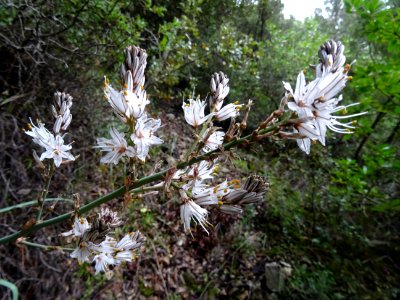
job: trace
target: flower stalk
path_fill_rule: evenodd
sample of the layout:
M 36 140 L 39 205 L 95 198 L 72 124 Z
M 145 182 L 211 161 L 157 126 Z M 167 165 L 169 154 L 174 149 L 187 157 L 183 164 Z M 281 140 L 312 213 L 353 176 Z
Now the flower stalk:
M 196 155 L 198 153 L 194 153 L 195 150 L 199 143 L 202 141 L 204 133 L 205 133 L 208 128 L 209 125 L 212 121 L 212 117 L 209 117 L 207 121 L 204 123 L 200 132 L 198 135 L 197 139 L 195 141 L 184 155 L 184 161 L 188 161 L 188 160 L 192 154 Z M 210 113 L 211 115 L 214 113 L 214 109 L 213 107 Z
M 67 248 L 59 246 L 50 246 L 32 242 L 27 241 L 23 239 L 19 239 L 18 241 L 17 239 L 17 244 L 22 244 L 28 246 L 42 249 L 46 251 L 66 251 L 71 252 L 75 250 L 71 248 Z
M 45 175 L 45 184 L 43 189 L 41 192 L 37 202 L 39 209 L 39 211 L 37 217 L 37 221 L 38 223 L 41 219 L 43 211 L 45 200 L 47 196 L 50 186 L 51 180 L 55 170 L 55 166 L 52 162 L 49 168 L 48 174 Z

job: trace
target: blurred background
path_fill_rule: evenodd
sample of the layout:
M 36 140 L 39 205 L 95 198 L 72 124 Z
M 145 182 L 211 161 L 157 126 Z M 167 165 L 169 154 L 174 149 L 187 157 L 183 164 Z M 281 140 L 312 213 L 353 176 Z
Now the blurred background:
M 99 164 L 100 155 L 92 148 L 97 137 L 106 136 L 110 127 L 119 124 L 103 96 L 102 85 L 104 74 L 117 86 L 124 48 L 129 45 L 137 45 L 147 50 L 146 88 L 151 102 L 151 112 L 166 125 L 159 132 L 166 143 L 153 151 L 146 168 L 150 171 L 155 163 L 164 166 L 174 163 L 191 142 L 191 132 L 184 123 L 181 110 L 182 101 L 194 95 L 207 96 L 211 74 L 220 70 L 231 78 L 228 102 L 254 100 L 255 106 L 250 116 L 249 131 L 276 109 L 284 92 L 282 80 L 294 85 L 298 72 L 304 70 L 309 81 L 315 77 L 309 64 L 318 64 L 318 47 L 328 39 L 340 40 L 344 44 L 347 63 L 357 59 L 350 72 L 353 79 L 344 90 L 344 104 L 359 102 L 359 106 L 348 112 L 369 111 L 368 115 L 358 118 L 358 129 L 351 135 L 330 134 L 326 147 L 313 145 L 309 157 L 299 150 L 295 141 L 267 141 L 246 151 L 239 151 L 231 166 L 223 166 L 220 176 L 242 178 L 251 172 L 265 176 L 271 187 L 264 201 L 256 207 L 249 207 L 241 218 L 217 216 L 212 221 L 216 229 L 208 236 L 199 230 L 193 237 L 184 235 L 179 218 L 179 204 L 157 197 L 113 200 L 108 206 L 118 211 L 125 210 L 126 230 L 140 229 L 147 237 L 146 249 L 139 260 L 127 265 L 110 279 L 100 275 L 94 276 L 89 265 L 79 265 L 64 253 L 48 252 L 13 244 L 0 247 L 0 277 L 16 284 L 22 299 L 296 299 L 394 299 L 400 296 L 399 212 L 400 208 L 399 188 L 400 66 L 400 4 L 398 0 L 326 0 L 319 4 L 312 1 L 294 7 L 296 1 L 261 0 L 111 1 L 83 0 L 1 1 L 0 12 L 0 208 L 34 199 L 41 188 L 41 178 L 32 157 L 33 144 L 23 131 L 31 117 L 49 124 L 54 91 L 69 92 L 74 98 L 69 139 L 74 141 L 72 154 L 80 154 L 79 160 L 57 170 L 49 196 L 71 198 L 72 193 L 79 193 L 84 203 L 123 184 L 123 169 Z M 0 215 L 0 232 L 2 236 L 16 231 L 35 214 L 34 207 Z M 70 225 L 65 222 L 34 234 L 30 239 L 38 243 L 60 245 L 64 241 L 57 236 Z M 45 216 L 50 217 L 72 209 L 69 203 L 57 203 Z M 6 288 L 0 286 L 1 299 L 11 297 Z

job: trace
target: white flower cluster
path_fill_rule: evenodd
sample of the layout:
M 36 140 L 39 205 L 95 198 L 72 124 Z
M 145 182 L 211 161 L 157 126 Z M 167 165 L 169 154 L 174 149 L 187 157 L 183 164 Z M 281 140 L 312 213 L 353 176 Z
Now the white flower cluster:
M 184 229 L 186 233 L 191 232 L 190 225 L 192 220 L 203 228 L 208 233 L 206 227 L 208 223 L 207 218 L 209 211 L 203 207 L 218 207 L 222 212 L 229 214 L 241 214 L 242 210 L 241 205 L 254 203 L 262 200 L 267 189 L 267 185 L 262 178 L 253 176 L 249 177 L 243 185 L 240 185 L 240 181 L 236 179 L 230 180 L 226 180 L 219 184 L 215 185 L 211 185 L 208 181 L 213 179 L 219 168 L 215 162 L 202 161 L 182 171 L 179 171 L 174 174 L 173 180 L 177 182 L 182 183 L 179 191 L 181 199 L 183 203 L 180 208 L 181 219 L 184 225 Z
M 140 253 L 140 249 L 145 239 L 139 231 L 128 233 L 119 241 L 109 235 L 111 229 L 116 227 L 122 224 L 121 220 L 117 217 L 116 213 L 106 209 L 102 209 L 101 212 L 91 225 L 85 217 L 75 217 L 73 228 L 69 231 L 61 234 L 66 237 L 71 236 L 77 239 L 77 246 L 70 256 L 77 259 L 81 263 L 87 262 L 95 264 L 96 274 L 100 272 L 108 272 L 110 266 L 117 266 L 124 262 L 132 262 Z
M 205 123 L 210 127 L 202 133 L 202 141 L 204 144 L 203 152 L 207 152 L 212 151 L 218 148 L 223 142 L 225 134 L 223 131 L 217 131 L 213 126 L 212 121 L 223 121 L 238 116 L 241 105 L 237 103 L 231 103 L 222 107 L 224 100 L 228 94 L 230 89 L 228 85 L 229 79 L 224 73 L 220 72 L 212 75 L 210 86 L 211 91 L 209 105 L 210 103 L 210 113 L 205 116 L 205 109 L 207 105 L 205 100 L 195 99 L 188 99 L 186 103 L 184 100 L 182 107 L 184 111 L 184 116 L 187 123 L 196 128 Z
M 53 132 L 51 132 L 46 128 L 44 124 L 39 121 L 37 126 L 32 122 L 29 124 L 30 130 L 24 132 L 32 137 L 34 142 L 45 149 L 39 158 L 34 151 L 34 157 L 39 163 L 45 159 L 53 159 L 55 167 L 59 167 L 64 161 L 74 161 L 75 157 L 69 152 L 72 148 L 71 144 L 65 145 L 64 141 L 65 134 L 61 135 L 61 131 L 66 131 L 70 124 L 72 119 L 70 109 L 72 105 L 72 97 L 68 94 L 57 92 L 54 94 L 55 98 L 55 105 L 52 106 L 52 111 L 55 121 L 53 128 Z
M 142 48 L 131 46 L 125 50 L 125 60 L 121 68 L 121 76 L 124 83 L 121 91 L 116 91 L 109 83 L 108 79 L 105 77 L 104 88 L 105 96 L 116 114 L 122 122 L 127 124 L 135 130 L 130 132 L 130 136 L 131 142 L 126 142 L 125 135 L 114 128 L 109 129 L 112 139 L 99 138 L 95 147 L 104 152 L 108 152 L 101 160 L 102 163 L 111 163 L 118 164 L 119 160 L 124 156 L 132 158 L 135 157 L 144 162 L 149 152 L 150 146 L 163 144 L 162 140 L 153 134 L 161 127 L 161 121 L 157 119 L 153 119 L 148 117 L 145 111 L 146 105 L 151 102 L 147 99 L 147 94 L 144 88 L 145 79 L 144 72 L 146 65 L 147 54 Z M 132 146 L 127 145 L 132 142 Z
M 296 87 L 294 93 L 289 83 L 283 82 L 285 88 L 287 92 L 286 97 L 295 100 L 288 103 L 288 108 L 297 113 L 299 120 L 294 126 L 294 133 L 298 135 L 297 142 L 300 149 L 309 154 L 310 152 L 311 141 L 318 140 L 324 147 L 327 128 L 339 133 L 352 133 L 353 126 L 353 122 L 341 123 L 339 120 L 361 115 L 366 113 L 361 113 L 344 116 L 337 116 L 332 114 L 341 111 L 345 111 L 348 107 L 359 104 L 355 103 L 346 106 L 342 105 L 337 106 L 342 100 L 341 96 L 337 96 L 345 86 L 347 81 L 351 79 L 347 74 L 350 68 L 349 64 L 345 65 L 344 47 L 341 42 L 329 41 L 322 45 L 319 52 L 320 62 L 316 69 L 316 78 L 307 84 L 302 70 L 297 77 Z

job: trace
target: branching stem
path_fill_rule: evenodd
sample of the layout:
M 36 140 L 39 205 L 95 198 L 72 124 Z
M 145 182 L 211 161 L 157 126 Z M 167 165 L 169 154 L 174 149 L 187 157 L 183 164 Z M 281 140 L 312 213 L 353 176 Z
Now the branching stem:
M 25 230 L 21 230 L 7 236 L 0 238 L 0 245 L 14 241 L 20 237 L 25 236 L 42 228 L 70 219 L 74 215 L 74 211 L 40 222 L 39 222 Z M 100 205 L 123 195 L 126 191 L 126 186 L 122 186 L 107 195 L 100 197 L 81 207 L 78 212 L 83 214 Z M 151 175 L 144 177 L 133 182 L 129 188 L 131 193 L 139 193 L 143 191 L 143 186 L 158 180 L 163 180 L 169 170 L 167 169 Z M 188 161 L 177 164 L 176 169 L 182 169 L 193 164 L 207 159 L 211 156 L 221 152 L 220 148 L 192 158 Z M 244 143 L 252 141 L 253 133 L 236 140 L 231 141 L 225 144 L 223 148 L 224 151 L 228 150 L 233 147 Z M 260 134 L 265 134 L 275 130 L 286 123 L 285 119 L 265 129 L 259 131 Z

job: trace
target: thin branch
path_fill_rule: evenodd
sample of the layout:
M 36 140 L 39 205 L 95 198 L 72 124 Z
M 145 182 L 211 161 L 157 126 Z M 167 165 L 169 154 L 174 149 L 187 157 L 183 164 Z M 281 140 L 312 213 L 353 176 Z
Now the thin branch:
M 71 23 L 62 29 L 58 31 L 49 33 L 48 34 L 38 35 L 36 36 L 39 38 L 54 36 L 58 35 L 66 31 L 67 31 L 75 25 L 79 18 L 80 14 L 87 5 L 88 5 L 89 1 L 90 0 L 88 0 L 75 12 L 74 13 L 74 18 Z
M 3 208 L 0 209 L 0 214 L 3 213 L 8 212 L 15 209 L 20 208 L 28 207 L 37 204 L 37 200 L 33 200 L 25 202 L 16 204 L 17 205 L 10 206 Z M 68 202 L 73 204 L 75 202 L 71 199 L 63 198 L 48 198 L 43 201 L 48 202 L 54 202 L 63 201 Z

